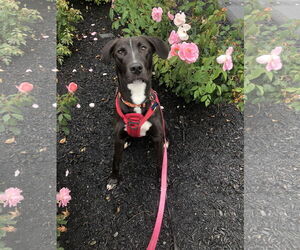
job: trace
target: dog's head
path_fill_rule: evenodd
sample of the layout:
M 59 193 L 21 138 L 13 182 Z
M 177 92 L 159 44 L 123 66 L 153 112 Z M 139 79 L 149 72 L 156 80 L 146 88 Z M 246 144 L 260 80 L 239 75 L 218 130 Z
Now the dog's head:
M 166 44 L 160 39 L 155 37 L 143 36 L 138 37 L 124 38 L 120 38 L 113 40 L 106 44 L 102 50 L 102 57 L 104 62 L 108 62 L 112 59 L 114 59 L 116 66 L 118 76 L 120 81 L 126 83 L 130 83 L 136 80 L 141 80 L 144 82 L 150 82 L 152 74 L 152 57 L 153 53 L 157 53 L 161 58 L 166 59 L 168 55 L 169 50 Z

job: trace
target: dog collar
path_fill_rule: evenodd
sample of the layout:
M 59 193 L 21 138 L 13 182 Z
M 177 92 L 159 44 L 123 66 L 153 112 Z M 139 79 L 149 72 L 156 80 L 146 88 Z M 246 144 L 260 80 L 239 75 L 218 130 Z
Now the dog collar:
M 148 99 L 144 102 L 141 104 L 134 104 L 124 100 L 122 97 L 120 92 L 119 91 L 118 95 L 122 102 L 126 105 L 132 108 L 142 108 L 140 107 L 144 108 L 146 107 L 146 103 L 148 100 Z

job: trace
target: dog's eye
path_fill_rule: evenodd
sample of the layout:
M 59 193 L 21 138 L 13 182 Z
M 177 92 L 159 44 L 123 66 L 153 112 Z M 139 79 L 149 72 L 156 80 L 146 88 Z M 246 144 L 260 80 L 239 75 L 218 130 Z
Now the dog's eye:
M 117 53 L 121 55 L 123 55 L 125 53 L 125 49 L 121 48 L 122 49 L 117 50 Z
M 141 46 L 141 50 L 146 50 L 148 48 L 146 46 L 142 45 Z

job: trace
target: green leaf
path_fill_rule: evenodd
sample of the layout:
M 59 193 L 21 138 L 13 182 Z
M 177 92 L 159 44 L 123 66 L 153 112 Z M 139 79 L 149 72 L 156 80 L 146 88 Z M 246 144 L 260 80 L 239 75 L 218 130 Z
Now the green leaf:
M 266 75 L 267 75 L 270 81 L 272 81 L 273 77 L 273 73 L 268 71 L 266 71 Z
M 246 85 L 245 88 L 245 93 L 249 93 L 255 89 L 255 84 L 251 83 L 250 83 Z
M 266 70 L 261 68 L 259 68 L 254 70 L 251 72 L 252 73 L 246 75 L 246 77 L 249 79 L 247 80 L 252 80 L 258 78 L 261 74 L 266 73 Z
M 207 83 L 206 88 L 205 89 L 207 93 L 211 93 L 215 90 L 216 86 L 216 84 L 214 83 Z
M 66 134 L 64 135 L 69 135 L 70 133 L 70 132 L 69 128 L 65 127 L 62 127 L 62 131 Z
M 5 114 L 2 118 L 4 122 L 6 122 L 11 118 L 10 114 Z
M 61 123 L 64 118 L 63 114 L 59 114 L 58 119 L 59 123 L 60 121 Z
M 23 121 L 24 120 L 23 115 L 17 114 L 12 114 L 12 116 L 18 120 Z
M 205 95 L 203 96 L 202 97 L 200 101 L 202 102 L 205 102 L 207 100 L 208 96 L 209 95 Z
M 262 97 L 264 94 L 264 88 L 262 86 L 256 85 L 257 89 L 258 87 L 259 93 Z
M 67 114 L 63 114 L 63 115 L 67 120 L 71 121 L 72 117 L 71 119 L 71 115 Z
M 209 97 L 208 99 L 206 99 L 205 104 L 206 108 L 208 105 L 209 107 L 210 101 Z

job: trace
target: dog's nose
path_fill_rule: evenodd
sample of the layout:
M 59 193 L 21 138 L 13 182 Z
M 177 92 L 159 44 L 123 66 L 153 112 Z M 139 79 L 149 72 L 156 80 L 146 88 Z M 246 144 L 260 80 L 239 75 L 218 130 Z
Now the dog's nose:
M 140 74 L 142 72 L 143 68 L 142 64 L 138 63 L 133 63 L 135 64 L 130 65 L 130 71 L 134 74 Z

